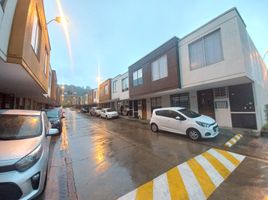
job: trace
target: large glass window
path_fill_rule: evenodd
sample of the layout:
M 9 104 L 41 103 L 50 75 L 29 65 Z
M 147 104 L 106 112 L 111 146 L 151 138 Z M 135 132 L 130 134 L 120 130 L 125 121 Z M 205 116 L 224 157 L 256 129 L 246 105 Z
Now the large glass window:
M 108 95 L 108 85 L 105 85 L 104 92 L 105 90 L 105 95 Z
M 153 62 L 151 66 L 152 70 L 152 79 L 153 81 L 161 79 L 168 76 L 167 61 L 167 56 L 165 55 L 163 56 L 157 60 Z
M 202 67 L 219 62 L 219 61 L 223 60 L 223 56 L 221 40 L 220 29 L 219 29 L 205 36 L 190 44 L 189 43 L 189 48 L 190 68 L 192 69 L 196 69 Z
M 122 80 L 122 92 L 127 91 L 128 91 L 129 87 L 128 89 L 128 77 L 127 77 L 123 79 Z
M 174 107 L 182 107 L 189 108 L 190 106 L 189 99 L 189 95 L 188 93 L 184 93 L 182 94 L 178 94 L 172 95 L 170 96 L 171 106 Z
M 32 30 L 31 43 L 32 46 L 36 55 L 40 54 L 39 53 L 40 44 L 41 36 L 41 28 L 38 16 L 37 10 L 35 10 L 35 12 L 34 17 Z
M 113 81 L 113 93 L 116 93 L 117 91 L 117 80 Z
M 44 73 L 46 76 L 47 72 L 48 60 L 48 54 L 46 50 L 45 54 L 44 63 Z
M 138 70 L 133 72 L 133 86 L 136 86 L 144 84 L 143 83 L 143 77 L 142 68 Z

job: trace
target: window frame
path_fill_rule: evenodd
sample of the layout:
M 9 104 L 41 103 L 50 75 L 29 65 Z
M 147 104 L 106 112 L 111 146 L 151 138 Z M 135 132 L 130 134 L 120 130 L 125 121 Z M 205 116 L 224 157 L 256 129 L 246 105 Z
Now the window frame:
M 128 77 L 126 77 L 121 80 L 122 86 L 122 92 L 128 91 L 129 89 Z M 126 85 L 128 87 L 123 87 Z
M 143 85 L 143 68 L 140 68 L 136 70 L 132 73 L 133 83 L 133 87 L 140 86 L 138 85 Z M 138 76 L 141 75 L 140 77 Z
M 117 93 L 117 80 L 115 80 L 112 82 L 113 86 L 112 84 L 113 92 L 113 93 Z
M 154 81 L 155 81 L 168 77 L 168 61 L 166 53 L 165 55 L 164 55 L 160 57 L 156 60 L 151 63 L 151 80 Z M 165 65 L 166 69 L 165 70 L 166 74 L 161 75 L 161 69 L 163 66 L 161 64 L 162 59 L 166 60 L 165 61 Z M 155 72 L 155 70 L 157 70 L 158 74 L 157 72 L 157 77 L 154 77 Z M 157 69 L 155 69 L 156 67 Z
M 40 59 L 40 51 L 41 45 L 42 31 L 42 27 L 41 25 L 39 16 L 37 7 L 36 6 L 34 13 L 34 17 L 32 26 L 31 41 L 31 46 L 34 52 L 38 59 Z
M 203 36 L 195 40 L 189 44 L 188 45 L 188 53 L 189 63 L 190 71 L 198 69 L 211 65 L 221 62 L 224 60 L 224 55 L 222 41 L 221 28 L 217 28 L 219 29 L 214 30 Z M 211 35 L 217 33 L 217 32 L 219 33 L 219 37 L 220 45 L 219 47 L 221 52 L 221 59 L 217 61 L 212 63 L 208 63 L 206 54 L 205 43 L 205 38 L 206 38 Z M 202 43 L 202 45 L 203 55 L 202 55 L 204 63 L 203 63 L 197 67 L 195 67 L 193 68 L 191 60 L 191 45 L 193 45 L 197 43 L 197 42 L 201 41 Z

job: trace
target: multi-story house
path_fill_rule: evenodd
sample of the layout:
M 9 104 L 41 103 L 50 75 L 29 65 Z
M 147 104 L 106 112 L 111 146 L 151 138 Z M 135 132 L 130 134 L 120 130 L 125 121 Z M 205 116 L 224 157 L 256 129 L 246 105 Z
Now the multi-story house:
M 265 104 L 268 104 L 268 84 L 267 69 L 246 30 L 246 26 L 236 8 L 232 8 L 184 37 L 179 42 L 179 53 L 181 84 L 181 92 L 187 92 L 189 97 L 188 101 L 191 109 L 215 118 L 220 126 L 256 129 L 260 130 L 265 121 Z
M 43 1 L 41 0 L 28 0 L 24 1 L 12 0 L 2 0 L 0 3 L 0 81 L 0 108 L 40 109 L 51 102 L 49 98 L 50 94 L 51 73 L 50 68 L 50 45 L 45 16 Z
M 102 82 L 99 86 L 98 90 L 99 94 L 98 93 L 99 97 L 99 105 L 104 108 L 105 107 L 111 107 L 111 79 L 107 79 L 106 81 Z
M 95 89 L 91 89 L 88 94 L 88 104 L 90 108 L 98 105 L 99 102 L 98 97 L 98 90 L 96 87 Z
M 123 112 L 126 113 L 129 109 L 129 87 L 128 72 L 125 73 L 121 75 L 121 74 L 115 77 L 111 80 L 112 87 L 111 88 L 112 92 L 111 96 L 112 98 L 111 107 L 115 109 L 120 113 L 123 114 Z
M 130 106 L 133 111 L 133 116 L 144 119 L 150 119 L 152 110 L 156 108 L 170 106 L 171 99 L 170 95 L 175 94 L 180 86 L 180 78 L 178 46 L 178 38 L 174 37 L 138 61 L 134 64 L 129 67 L 129 94 L 132 101 Z M 185 97 L 183 95 L 182 99 Z

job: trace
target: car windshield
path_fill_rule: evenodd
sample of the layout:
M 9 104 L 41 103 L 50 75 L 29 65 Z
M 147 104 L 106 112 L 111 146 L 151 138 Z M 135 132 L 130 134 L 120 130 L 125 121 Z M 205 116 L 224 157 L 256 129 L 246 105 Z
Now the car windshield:
M 96 108 L 96 110 L 101 110 L 103 108 Z
M 42 129 L 41 123 L 40 116 L 18 115 L 11 115 L 4 114 L 0 115 L 0 140 L 11 140 L 28 138 L 35 137 L 41 135 Z
M 185 115 L 190 118 L 195 118 L 201 116 L 201 115 L 193 111 L 186 109 L 182 109 L 178 111 L 182 113 Z
M 58 109 L 53 109 L 46 111 L 47 117 L 50 118 L 58 118 L 59 114 L 59 113 Z
M 106 112 L 113 112 L 115 110 L 111 109 L 107 109 Z

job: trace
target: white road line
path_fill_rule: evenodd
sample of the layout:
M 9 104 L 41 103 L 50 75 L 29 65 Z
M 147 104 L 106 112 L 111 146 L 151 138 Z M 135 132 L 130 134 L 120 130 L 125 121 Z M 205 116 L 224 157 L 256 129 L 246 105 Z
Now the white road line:
M 237 141 L 235 138 L 232 138 L 231 141 L 235 144 Z
M 117 199 L 120 200 L 135 200 L 136 196 L 136 193 L 137 189 L 134 190 L 119 198 Z
M 207 173 L 210 178 L 216 187 L 218 187 L 224 180 L 224 179 L 207 159 L 201 155 L 200 155 L 196 157 L 195 158 L 195 159 L 203 168 Z
M 153 184 L 153 199 L 156 200 L 168 200 L 172 199 L 170 197 L 169 187 L 166 173 L 165 173 L 154 179 Z
M 202 189 L 197 180 L 195 176 L 190 168 L 187 163 L 184 163 L 180 165 L 179 164 L 178 168 L 182 177 L 185 187 L 188 193 L 189 197 L 190 200 L 204 200 L 206 199 L 205 195 L 202 190 Z
M 213 149 L 209 149 L 208 152 L 209 153 L 219 160 L 227 169 L 231 172 L 236 168 L 231 162 L 222 155 Z
M 245 156 L 235 153 L 233 153 L 228 151 L 226 151 L 234 157 L 241 162 L 244 160 Z

